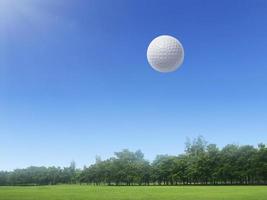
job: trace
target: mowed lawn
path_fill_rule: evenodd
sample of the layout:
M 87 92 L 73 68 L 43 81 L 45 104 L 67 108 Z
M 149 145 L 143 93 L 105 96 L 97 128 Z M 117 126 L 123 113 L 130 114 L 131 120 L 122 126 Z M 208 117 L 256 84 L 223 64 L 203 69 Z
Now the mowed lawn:
M 169 186 L 152 186 L 146 187 L 140 186 L 126 187 L 92 186 L 66 185 L 61 185 L 59 186 L 13 187 L 0 187 L 0 200 L 180 200 L 178 199 L 185 200 L 267 200 L 267 186 Z

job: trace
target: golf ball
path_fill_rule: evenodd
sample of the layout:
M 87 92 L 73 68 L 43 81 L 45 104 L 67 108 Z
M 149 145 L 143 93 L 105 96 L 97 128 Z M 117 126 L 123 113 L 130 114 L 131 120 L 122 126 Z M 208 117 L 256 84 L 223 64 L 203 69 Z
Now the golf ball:
M 184 58 L 184 50 L 182 45 L 179 41 L 179 40 L 171 36 L 167 35 L 163 35 L 154 39 L 149 45 L 147 51 L 147 58 L 149 63 L 154 70 L 161 72 L 172 72 L 179 68 L 183 62 Z

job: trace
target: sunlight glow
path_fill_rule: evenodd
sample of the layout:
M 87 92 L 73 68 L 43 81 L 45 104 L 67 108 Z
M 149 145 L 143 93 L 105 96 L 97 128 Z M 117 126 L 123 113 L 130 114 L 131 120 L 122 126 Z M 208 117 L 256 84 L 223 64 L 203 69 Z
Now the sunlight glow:
M 54 20 L 54 16 L 52 16 L 46 12 L 46 5 L 49 5 L 54 2 L 47 0 L 49 1 L 33 0 L 0 0 L 0 32 L 2 32 L 2 34 L 6 34 L 10 32 L 16 33 L 17 28 L 18 29 L 22 30 L 33 29 L 41 29 Z
M 24 15 L 26 10 L 29 10 L 30 6 L 30 4 L 32 0 L 0 0 L 0 21 L 1 25 L 7 25 L 11 23 L 14 23 L 14 20 L 18 19 L 22 16 Z
M 11 13 L 18 5 L 22 3 L 21 1 L 17 0 L 0 0 L 0 15 L 3 16 L 3 15 Z

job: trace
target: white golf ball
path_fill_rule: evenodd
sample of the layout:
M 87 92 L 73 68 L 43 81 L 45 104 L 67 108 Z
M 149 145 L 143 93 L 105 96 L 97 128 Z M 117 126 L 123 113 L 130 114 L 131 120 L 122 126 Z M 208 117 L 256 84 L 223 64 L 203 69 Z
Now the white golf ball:
M 183 62 L 184 58 L 184 50 L 182 44 L 175 38 L 171 36 L 167 35 L 163 35 L 154 39 L 149 45 L 147 51 L 147 57 L 148 61 L 152 68 L 160 72 L 172 72 L 179 68 Z

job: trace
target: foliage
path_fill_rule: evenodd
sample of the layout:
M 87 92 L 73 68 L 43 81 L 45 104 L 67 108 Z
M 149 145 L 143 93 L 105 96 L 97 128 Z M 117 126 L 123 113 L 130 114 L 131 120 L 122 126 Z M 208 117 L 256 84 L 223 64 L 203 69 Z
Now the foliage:
M 140 150 L 133 152 L 126 149 L 120 152 L 115 152 L 113 157 L 103 161 L 98 157 L 95 163 L 81 170 L 76 168 L 73 161 L 69 167 L 62 168 L 56 167 L 29 167 L 25 169 L 17 169 L 11 172 L 0 172 L 0 185 L 46 185 L 83 183 L 90 184 L 101 185 L 105 184 L 110 185 L 169 185 L 210 184 L 214 185 L 221 184 L 267 184 L 267 147 L 263 144 L 259 144 L 257 148 L 249 145 L 240 146 L 232 144 L 227 145 L 220 150 L 215 144 L 209 144 L 201 136 L 191 142 L 187 140 L 186 145 L 185 153 L 177 156 L 162 155 L 158 155 L 152 163 L 144 159 L 144 155 Z

